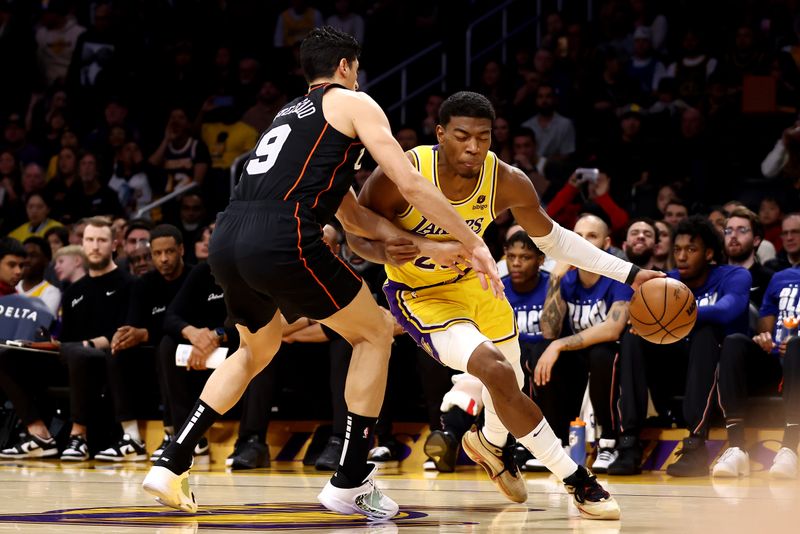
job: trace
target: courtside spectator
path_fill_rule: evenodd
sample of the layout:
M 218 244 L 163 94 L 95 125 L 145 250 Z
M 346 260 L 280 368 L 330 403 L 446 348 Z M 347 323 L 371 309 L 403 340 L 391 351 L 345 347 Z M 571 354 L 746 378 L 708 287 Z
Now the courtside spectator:
M 61 292 L 58 287 L 45 280 L 45 272 L 52 258 L 51 249 L 46 239 L 37 236 L 33 236 L 26 239 L 23 243 L 26 253 L 23 270 L 23 276 L 16 288 L 18 293 L 34 298 L 38 298 L 45 304 L 52 315 L 57 317 L 61 299 Z

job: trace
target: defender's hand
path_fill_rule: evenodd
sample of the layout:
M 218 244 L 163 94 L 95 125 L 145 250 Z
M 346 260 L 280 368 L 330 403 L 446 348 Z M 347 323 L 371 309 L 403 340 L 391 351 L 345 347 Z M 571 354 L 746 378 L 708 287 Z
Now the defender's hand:
M 385 256 L 389 263 L 395 266 L 401 266 L 406 263 L 413 261 L 420 255 L 420 249 L 409 238 L 401 236 L 397 236 L 385 240 Z

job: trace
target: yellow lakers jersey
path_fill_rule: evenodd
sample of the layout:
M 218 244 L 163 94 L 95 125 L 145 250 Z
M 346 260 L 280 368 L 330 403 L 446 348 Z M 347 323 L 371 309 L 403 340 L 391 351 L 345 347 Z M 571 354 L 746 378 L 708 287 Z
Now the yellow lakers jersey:
M 477 235 L 482 236 L 488 225 L 495 219 L 494 204 L 498 164 L 498 158 L 494 153 L 488 152 L 475 187 L 472 193 L 463 199 L 450 201 L 451 205 Z M 405 285 L 411 288 L 418 288 L 445 283 L 457 280 L 460 276 L 448 268 L 434 264 L 428 257 L 418 257 L 414 262 L 410 262 L 400 267 L 385 265 L 388 279 Z M 428 220 L 411 204 L 394 222 L 402 228 L 426 238 L 441 241 L 453 240 L 452 236 L 444 230 Z M 441 190 L 437 172 L 439 153 L 435 146 L 420 146 L 411 150 L 415 166 L 419 172 Z M 466 276 L 474 276 L 473 272 Z

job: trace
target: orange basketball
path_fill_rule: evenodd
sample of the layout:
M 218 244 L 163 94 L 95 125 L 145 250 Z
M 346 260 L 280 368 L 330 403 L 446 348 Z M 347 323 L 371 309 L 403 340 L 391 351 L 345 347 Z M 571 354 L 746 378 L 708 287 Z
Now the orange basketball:
M 653 343 L 660 344 L 668 344 L 676 342 L 686 337 L 695 325 L 697 314 L 697 307 L 693 294 L 686 285 L 679 281 L 671 278 L 660 278 L 649 280 L 640 286 L 634 293 L 630 303 L 630 322 L 640 336 Z

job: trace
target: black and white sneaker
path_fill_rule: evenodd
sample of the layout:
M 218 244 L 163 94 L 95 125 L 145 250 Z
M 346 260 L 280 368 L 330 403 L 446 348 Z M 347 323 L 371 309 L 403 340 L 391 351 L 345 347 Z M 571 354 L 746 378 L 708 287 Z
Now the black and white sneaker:
M 607 473 L 609 466 L 615 462 L 619 456 L 619 453 L 616 449 L 616 440 L 610 439 L 599 439 L 598 454 L 592 466 L 592 471 L 596 473 Z
M 60 458 L 63 461 L 85 461 L 89 460 L 89 455 L 88 446 L 85 438 L 80 435 L 71 435 L 66 447 L 62 452 Z
M 54 438 L 43 439 L 31 434 L 27 433 L 21 437 L 19 442 L 12 446 L 4 449 L 0 453 L 0 458 L 20 459 L 35 458 L 43 458 L 54 457 L 58 455 L 58 449 Z
M 134 439 L 126 433 L 121 440 L 116 445 L 99 452 L 95 455 L 95 459 L 100 461 L 119 462 L 144 461 L 147 460 L 147 452 L 143 443 Z
M 154 463 L 160 458 L 163 452 L 171 443 L 174 438 L 171 434 L 165 433 L 163 439 L 161 443 L 156 450 L 154 450 L 150 457 L 150 461 Z

